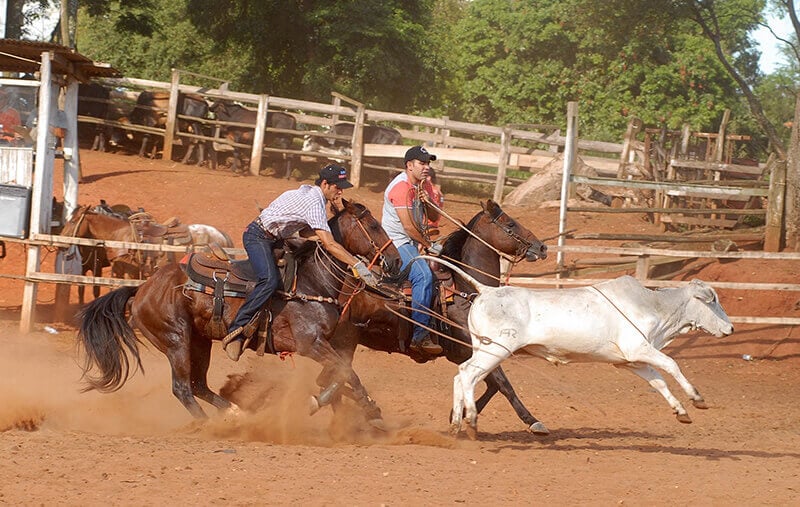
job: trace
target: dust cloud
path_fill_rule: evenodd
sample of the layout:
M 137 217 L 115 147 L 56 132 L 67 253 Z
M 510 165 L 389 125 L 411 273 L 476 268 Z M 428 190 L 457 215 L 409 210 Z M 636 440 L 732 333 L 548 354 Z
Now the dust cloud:
M 453 440 L 442 434 L 414 429 L 412 421 L 387 421 L 388 428 L 378 429 L 370 425 L 353 402 L 347 400 L 335 411 L 329 406 L 310 416 L 311 395 L 318 392 L 315 381 L 321 366 L 306 358 L 296 357 L 281 361 L 277 357 L 248 354 L 238 363 L 229 362 L 215 343 L 208 383 L 243 409 L 239 415 L 220 411 L 201 401 L 201 405 L 210 417 L 207 421 L 195 421 L 172 394 L 170 368 L 165 356 L 146 343 L 140 346 L 145 374 L 138 370 L 119 391 L 113 393 L 81 392 L 82 357 L 76 341 L 75 330 L 67 328 L 54 335 L 39 330 L 28 334 L 20 334 L 11 323 L 1 323 L 0 328 L 4 352 L 0 358 L 0 431 L 16 430 L 31 431 L 43 430 L 83 432 L 104 435 L 133 436 L 153 436 L 184 435 L 211 440 L 233 440 L 295 445 L 335 446 L 345 444 L 369 445 L 374 444 L 402 445 L 414 443 L 444 447 L 453 446 Z

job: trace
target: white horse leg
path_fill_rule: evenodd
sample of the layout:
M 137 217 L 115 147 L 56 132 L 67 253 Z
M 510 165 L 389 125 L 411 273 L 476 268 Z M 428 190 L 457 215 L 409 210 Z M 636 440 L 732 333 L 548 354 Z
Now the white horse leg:
M 661 374 L 648 364 L 636 363 L 628 363 L 630 364 L 618 365 L 628 369 L 649 383 L 649 385 L 659 392 L 669 404 L 672 408 L 678 420 L 683 423 L 690 423 L 692 422 L 685 409 L 678 399 L 673 396 Z

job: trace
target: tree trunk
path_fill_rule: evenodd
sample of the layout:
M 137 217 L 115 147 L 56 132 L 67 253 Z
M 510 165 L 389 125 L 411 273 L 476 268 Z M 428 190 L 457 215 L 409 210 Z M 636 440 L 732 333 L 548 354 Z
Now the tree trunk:
M 24 22 L 23 11 L 25 0 L 7 0 L 6 25 L 5 38 L 12 39 L 20 39 L 22 36 L 22 27 Z
M 786 181 L 785 214 L 786 246 L 788 250 L 800 251 L 800 89 L 796 93 L 795 110 L 787 158 Z

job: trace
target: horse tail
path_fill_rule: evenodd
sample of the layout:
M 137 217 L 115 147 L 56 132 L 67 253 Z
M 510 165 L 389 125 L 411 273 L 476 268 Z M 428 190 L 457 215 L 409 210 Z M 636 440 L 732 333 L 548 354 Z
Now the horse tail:
M 491 287 L 481 283 L 457 266 L 441 258 L 427 255 L 422 255 L 417 258 L 420 258 L 436 262 L 445 266 L 451 269 L 461 276 L 470 284 L 474 287 L 479 294 L 483 292 L 485 289 Z
M 117 391 L 123 386 L 131 374 L 140 369 L 144 373 L 138 347 L 139 340 L 125 316 L 127 301 L 136 294 L 138 287 L 122 287 L 94 300 L 79 313 L 80 324 L 78 338 L 86 354 L 82 378 L 87 384 L 81 391 L 85 392 L 94 389 L 105 393 Z M 135 361 L 135 370 L 130 372 L 130 361 L 128 353 Z M 90 372 L 95 366 L 99 373 L 93 377 Z

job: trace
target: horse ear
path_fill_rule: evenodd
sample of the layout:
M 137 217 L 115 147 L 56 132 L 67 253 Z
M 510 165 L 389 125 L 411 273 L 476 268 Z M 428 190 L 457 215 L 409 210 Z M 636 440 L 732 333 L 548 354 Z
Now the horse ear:
M 344 208 L 347 208 L 349 205 L 349 201 L 343 198 L 341 198 L 341 202 L 342 202 Z
M 487 207 L 490 200 L 485 201 L 487 202 L 481 201 L 479 201 L 482 208 L 484 212 L 486 212 L 488 211 Z

